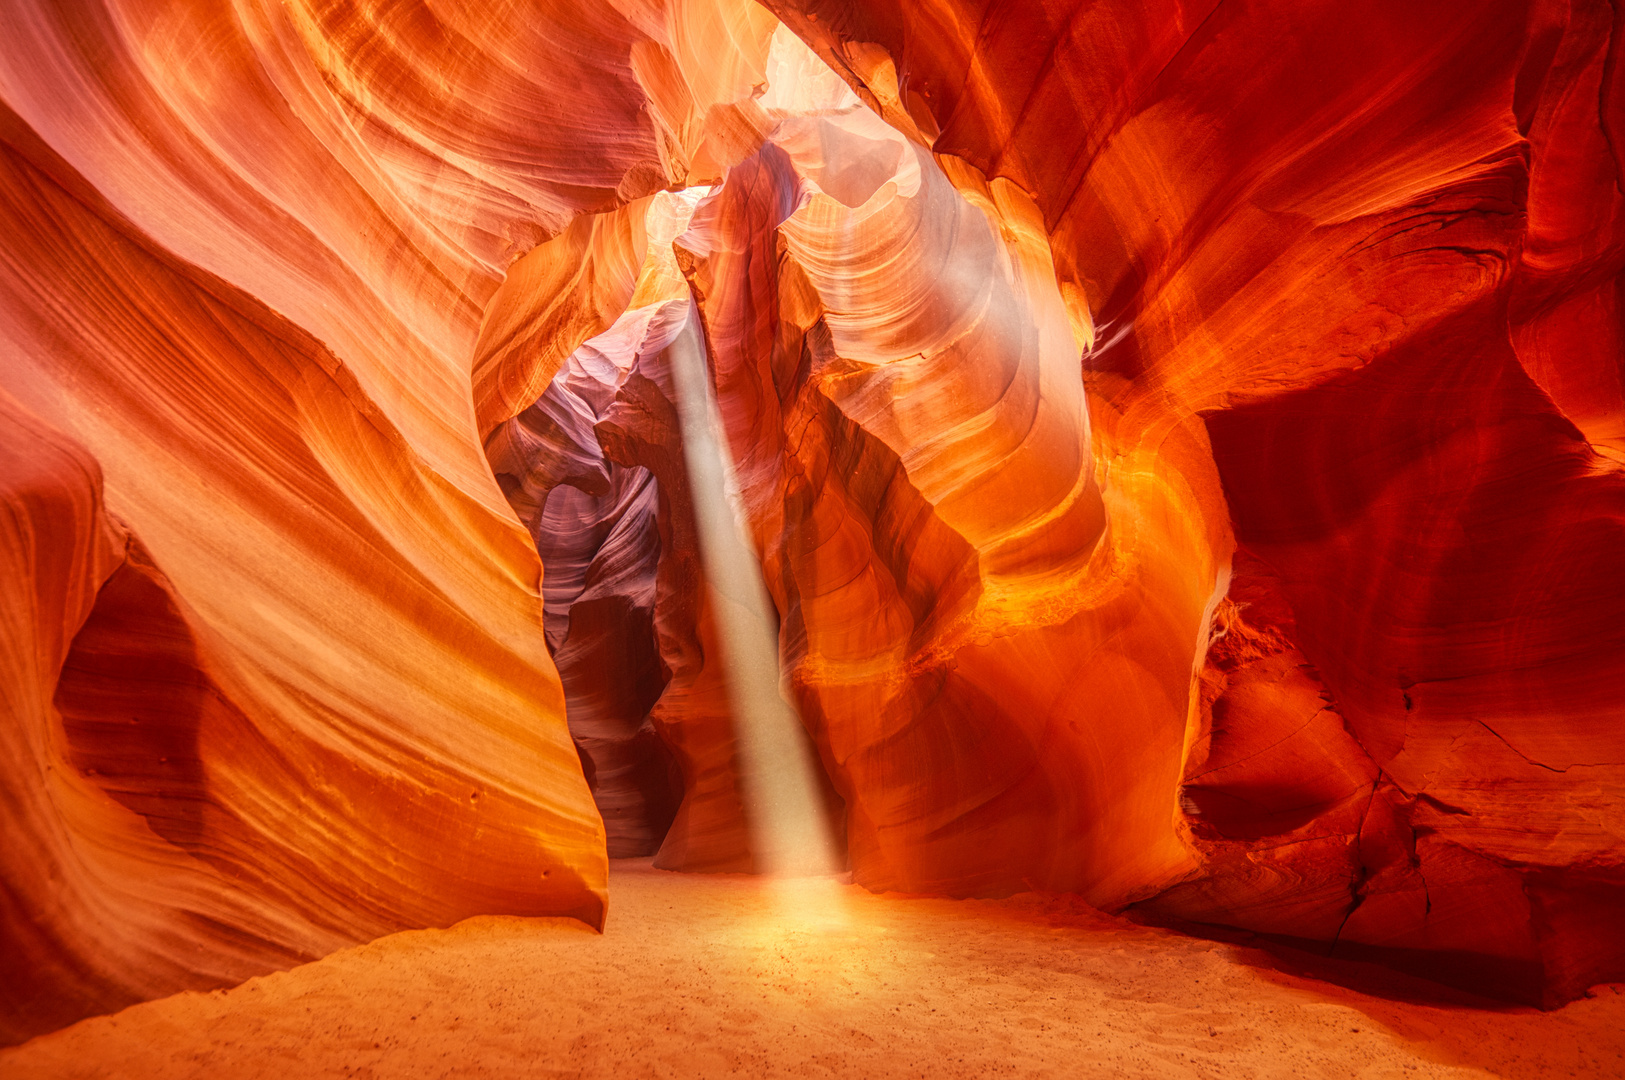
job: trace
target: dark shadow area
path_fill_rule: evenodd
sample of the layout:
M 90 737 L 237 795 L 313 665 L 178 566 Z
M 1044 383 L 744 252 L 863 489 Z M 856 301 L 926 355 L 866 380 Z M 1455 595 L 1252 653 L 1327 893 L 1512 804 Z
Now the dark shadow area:
M 1514 970 L 1515 965 L 1495 962 L 1493 958 L 1467 953 L 1453 954 L 1420 950 L 1386 949 L 1339 942 L 1332 956 L 1326 943 L 1156 916 L 1131 908 L 1123 914 L 1133 922 L 1236 946 L 1235 959 L 1253 968 L 1325 982 L 1380 999 L 1401 1003 L 1462 1007 L 1491 1011 L 1519 1010 L 1540 1005 L 1540 979 L 1538 971 Z M 1498 989 L 1521 981 L 1530 989 L 1523 1001 L 1483 996 L 1466 987 L 1493 985 Z

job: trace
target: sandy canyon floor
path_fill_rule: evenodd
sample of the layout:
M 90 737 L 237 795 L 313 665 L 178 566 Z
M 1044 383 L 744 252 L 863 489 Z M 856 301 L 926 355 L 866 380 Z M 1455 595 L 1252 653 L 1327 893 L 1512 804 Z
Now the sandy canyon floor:
M 477 918 L 445 930 L 405 932 L 221 992 L 181 994 L 89 1020 L 0 1053 L 0 1076 L 8 1077 L 443 1077 L 1192 1077 L 1625 1077 L 1625 986 L 1611 986 L 1552 1014 L 1416 994 L 1425 984 L 1380 976 L 1387 996 L 1373 996 L 1292 973 L 1290 964 L 1250 948 L 1189 938 L 1102 915 L 1064 898 L 1025 896 L 997 902 L 886 898 L 834 883 L 773 884 L 747 877 L 677 875 L 625 860 L 613 865 L 611 921 L 602 936 L 564 919 Z

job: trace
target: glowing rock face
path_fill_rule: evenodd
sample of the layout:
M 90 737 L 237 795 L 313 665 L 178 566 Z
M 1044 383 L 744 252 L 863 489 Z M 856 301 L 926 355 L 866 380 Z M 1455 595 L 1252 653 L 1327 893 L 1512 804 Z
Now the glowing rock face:
M 611 209 L 685 177 L 707 137 L 709 99 L 685 92 L 651 119 L 645 68 L 710 46 L 671 34 L 701 23 L 647 4 L 536 3 L 477 12 L 293 3 L 76 7 L 18 1 L 4 13 L 10 42 L 0 63 L 0 335 L 8 444 L 0 488 L 7 505 L 6 721 L 0 1033 L 9 1039 L 175 989 L 219 985 L 392 931 L 496 911 L 604 918 L 605 836 L 564 724 L 565 700 L 544 640 L 538 553 L 493 480 L 481 434 L 525 406 L 538 335 L 587 334 L 626 304 L 642 253 L 604 241 L 593 275 L 565 275 L 578 287 L 559 323 L 504 308 L 507 264 L 531 250 L 515 281 L 551 280 L 574 215 Z M 710 34 L 765 40 L 773 19 L 755 7 L 700 5 Z M 748 96 L 753 72 L 720 65 L 706 73 L 717 94 Z
M 1221 600 L 1193 652 L 1199 678 L 1184 757 L 1183 815 L 1201 870 L 1148 905 L 1163 914 L 1303 938 L 1530 999 L 1560 1000 L 1625 967 L 1618 911 L 1625 902 L 1625 726 L 1620 721 L 1625 603 L 1625 475 L 1621 471 L 1617 278 L 1625 261 L 1611 8 L 1593 4 L 1511 4 L 1424 15 L 1399 4 L 1352 19 L 1333 7 L 1179 5 L 859 4 L 776 1 L 770 5 L 900 128 L 1033 194 L 1051 242 L 1063 293 L 1100 325 L 1083 365 L 1104 489 L 1124 492 L 1126 514 L 1107 509 L 1107 531 L 1168 513 L 1125 490 L 1135 473 L 1155 476 L 1187 530 L 1172 547 L 1146 535 L 1128 548 L 1139 565 L 1213 559 Z
M 792 93 L 775 84 L 765 96 L 757 148 L 699 203 L 685 230 L 649 240 L 651 261 L 673 237 L 686 283 L 652 261 L 637 292 L 651 301 L 695 289 L 745 506 L 781 620 L 781 643 L 790 683 L 846 812 L 851 861 L 859 880 L 876 888 L 980 892 L 1035 887 L 1074 889 L 1103 904 L 1121 904 L 1165 888 L 1195 867 L 1174 818 L 1192 659 L 1216 567 L 1201 557 L 1136 566 L 1127 548 L 1167 527 L 1162 521 L 1105 532 L 1107 501 L 1097 487 L 1076 354 L 1090 323 L 1068 318 L 1031 205 L 1004 185 L 957 187 L 929 155 L 884 124 L 827 74 Z M 634 307 L 611 332 L 585 345 L 535 408 L 546 411 L 588 377 L 603 402 L 626 395 L 633 366 L 662 381 L 664 341 L 637 340 L 652 309 Z M 499 430 L 487 448 L 521 516 L 538 528 L 575 493 L 536 498 L 573 452 L 516 450 L 520 436 Z M 703 804 L 729 809 L 693 788 L 661 856 L 662 864 L 697 869 L 716 863 L 677 856 L 695 843 L 727 850 L 737 817 L 688 814 Z M 725 729 L 698 742 L 673 743 L 686 775 L 726 778 L 735 765 Z M 608 654 L 564 675 L 575 701 L 615 670 Z M 804 48 L 780 32 L 768 53 L 770 69 L 816 66 Z M 615 559 L 632 537 L 620 516 L 584 558 Z M 571 716 L 585 754 L 600 714 L 584 701 Z M 693 559 L 684 540 L 662 547 L 662 564 Z M 606 818 L 628 793 L 598 787 Z M 600 421 L 595 435 L 609 457 L 615 424 Z M 1131 722 L 1083 723 L 1092 708 Z M 654 727 L 678 732 L 657 707 Z
M 583 756 L 615 856 L 659 854 L 658 866 L 697 871 L 749 870 L 752 864 L 734 772 L 731 710 L 699 552 L 667 349 L 690 315 L 692 304 L 683 296 L 632 310 L 577 351 L 535 406 L 498 428 L 486 445 L 494 468 L 522 520 L 530 523 L 546 565 L 550 637 L 566 689 L 570 727 Z M 607 612 L 620 625 L 602 627 Z
M 858 880 L 877 888 L 971 892 L 1036 886 L 1077 890 L 1102 903 L 1120 903 L 1171 882 L 1189 867 L 1167 801 L 1179 764 L 1189 654 L 1155 646 L 1132 660 L 1119 647 L 1145 632 L 1179 643 L 1195 638 L 1206 590 L 1185 588 L 1188 607 L 1148 613 L 1140 624 L 1122 604 L 1129 596 L 1107 570 L 1123 553 L 1104 533 L 1104 503 L 1095 483 L 1071 326 L 1022 204 L 999 190 L 962 196 L 929 158 L 859 110 L 791 125 L 731 176 L 681 241 L 695 247 L 695 281 L 714 351 L 719 397 L 767 569 L 785 625 L 792 680 L 848 813 L 852 865 Z M 815 178 L 827 157 L 859 169 L 876 160 L 897 171 L 882 184 L 835 186 L 855 207 L 817 190 Z M 1091 732 L 1074 724 L 1088 699 L 1134 720 Z

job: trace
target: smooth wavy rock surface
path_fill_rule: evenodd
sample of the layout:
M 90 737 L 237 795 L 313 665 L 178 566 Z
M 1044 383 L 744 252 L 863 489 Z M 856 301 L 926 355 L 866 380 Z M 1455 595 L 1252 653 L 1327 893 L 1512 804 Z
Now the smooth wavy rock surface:
M 769 4 L 887 118 L 950 161 L 1031 193 L 1076 323 L 1097 327 L 1082 362 L 1105 489 L 1128 497 L 1128 514 L 1107 513 L 1107 530 L 1165 514 L 1128 493 L 1127 474 L 1144 469 L 1182 495 L 1183 548 L 1142 535 L 1134 558 L 1195 567 L 1222 599 L 1200 623 L 1178 828 L 1191 839 L 1201 870 L 1148 905 L 1160 914 L 1314 940 L 1535 1000 L 1563 1000 L 1625 965 L 1618 911 L 1625 902 L 1625 728 L 1617 702 L 1624 682 L 1625 472 L 1621 472 L 1617 280 L 1625 260 L 1619 146 L 1618 20 L 1607 3 L 1409 6 L 1154 4 L 870 3 L 776 0 Z
M 493 912 L 604 918 L 605 835 L 565 725 L 566 701 L 544 637 L 540 558 L 482 454 L 483 433 L 526 407 L 579 342 L 619 317 L 641 263 L 646 195 L 728 158 L 707 112 L 751 95 L 775 20 L 756 5 L 539 2 L 480 7 L 313 3 L 59 5 L 16 0 L 3 8 L 9 42 L 0 61 L 0 328 L 6 415 L 6 711 L 0 1036 L 10 1040 L 156 994 L 224 984 L 389 932 Z M 610 598 L 577 634 L 622 634 L 630 614 Z M 630 473 L 613 497 L 653 513 Z M 606 566 L 580 595 L 614 594 Z M 531 300 L 558 286 L 565 302 L 539 310 Z
M 1096 484 L 1074 338 L 1028 204 L 1003 187 L 958 190 L 934 160 L 855 105 L 830 115 L 785 122 L 766 148 L 734 170 L 685 235 L 714 359 L 719 400 L 779 612 L 790 676 L 848 814 L 851 861 L 858 880 L 875 888 L 966 893 L 1035 886 L 1079 891 L 1099 903 L 1122 903 L 1172 882 L 1191 865 L 1174 829 L 1169 797 L 1177 782 L 1190 652 L 1209 589 L 1195 566 L 1123 565 L 1132 530 L 1107 534 L 1105 500 Z M 1086 701 L 1123 722 L 1092 723 Z
M 665 290 L 694 288 L 745 506 L 779 615 L 785 672 L 845 813 L 853 871 L 871 888 L 968 893 L 1036 886 L 1076 890 L 1103 904 L 1121 904 L 1165 888 L 1195 867 L 1173 817 L 1195 641 L 1214 586 L 1212 562 L 1137 559 L 1141 529 L 1159 539 L 1154 549 L 1196 550 L 1178 513 L 1107 529 L 1077 364 L 1080 327 L 1068 316 L 1031 203 L 1003 184 L 958 187 L 929 154 L 886 125 L 827 72 L 766 92 L 757 148 L 700 198 L 686 229 L 653 226 L 639 294 L 658 302 Z M 517 449 L 529 417 L 558 408 L 586 370 L 644 430 L 669 408 L 660 340 L 627 341 L 656 309 L 633 307 L 609 333 L 584 345 L 532 410 L 495 434 L 487 448 L 521 516 L 535 523 L 576 500 L 555 478 L 587 488 L 605 471 L 590 450 Z M 699 840 L 730 850 L 741 827 L 736 795 L 711 803 L 697 777 L 733 775 L 732 744 L 723 728 L 662 720 L 662 706 L 650 714 L 683 761 L 687 796 L 659 864 L 697 869 L 719 864 L 678 855 Z M 664 463 L 625 450 L 629 422 L 608 415 L 596 427 L 607 457 L 651 468 L 666 500 L 686 504 L 672 433 L 635 440 L 664 447 Z M 692 581 L 692 538 L 669 535 L 681 514 L 663 528 L 660 574 Z M 818 69 L 806 48 L 780 31 L 768 53 L 771 72 Z M 559 571 L 623 556 L 607 531 Z M 615 667 L 604 651 L 578 675 L 585 695 Z M 1178 506 L 1178 499 L 1147 475 L 1142 498 Z M 584 701 L 571 716 L 583 734 L 598 715 Z M 680 280 L 663 264 L 673 234 Z M 629 712 L 615 722 L 631 733 L 642 719 Z M 599 786 L 600 806 L 624 797 Z M 706 802 L 727 813 L 696 816 Z

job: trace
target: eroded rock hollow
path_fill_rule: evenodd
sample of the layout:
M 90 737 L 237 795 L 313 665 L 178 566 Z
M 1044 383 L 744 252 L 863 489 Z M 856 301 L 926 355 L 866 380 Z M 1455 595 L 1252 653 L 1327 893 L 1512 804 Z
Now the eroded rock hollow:
M 1609 3 L 1048 3 L 870 0 L 534 0 L 494 5 L 5 1 L 0 73 L 0 651 L 0 1033 L 9 1042 L 174 990 L 226 985 L 393 931 L 493 913 L 605 918 L 607 857 L 654 854 L 657 866 L 695 872 L 758 869 L 736 742 L 737 706 L 700 545 L 670 349 L 685 332 L 699 339 L 737 488 L 730 493 L 775 610 L 782 677 L 817 759 L 823 798 L 856 881 L 872 889 L 967 897 L 1046 889 L 1185 926 L 1228 926 L 1549 1006 L 1625 972 L 1625 228 L 1623 30 Z

